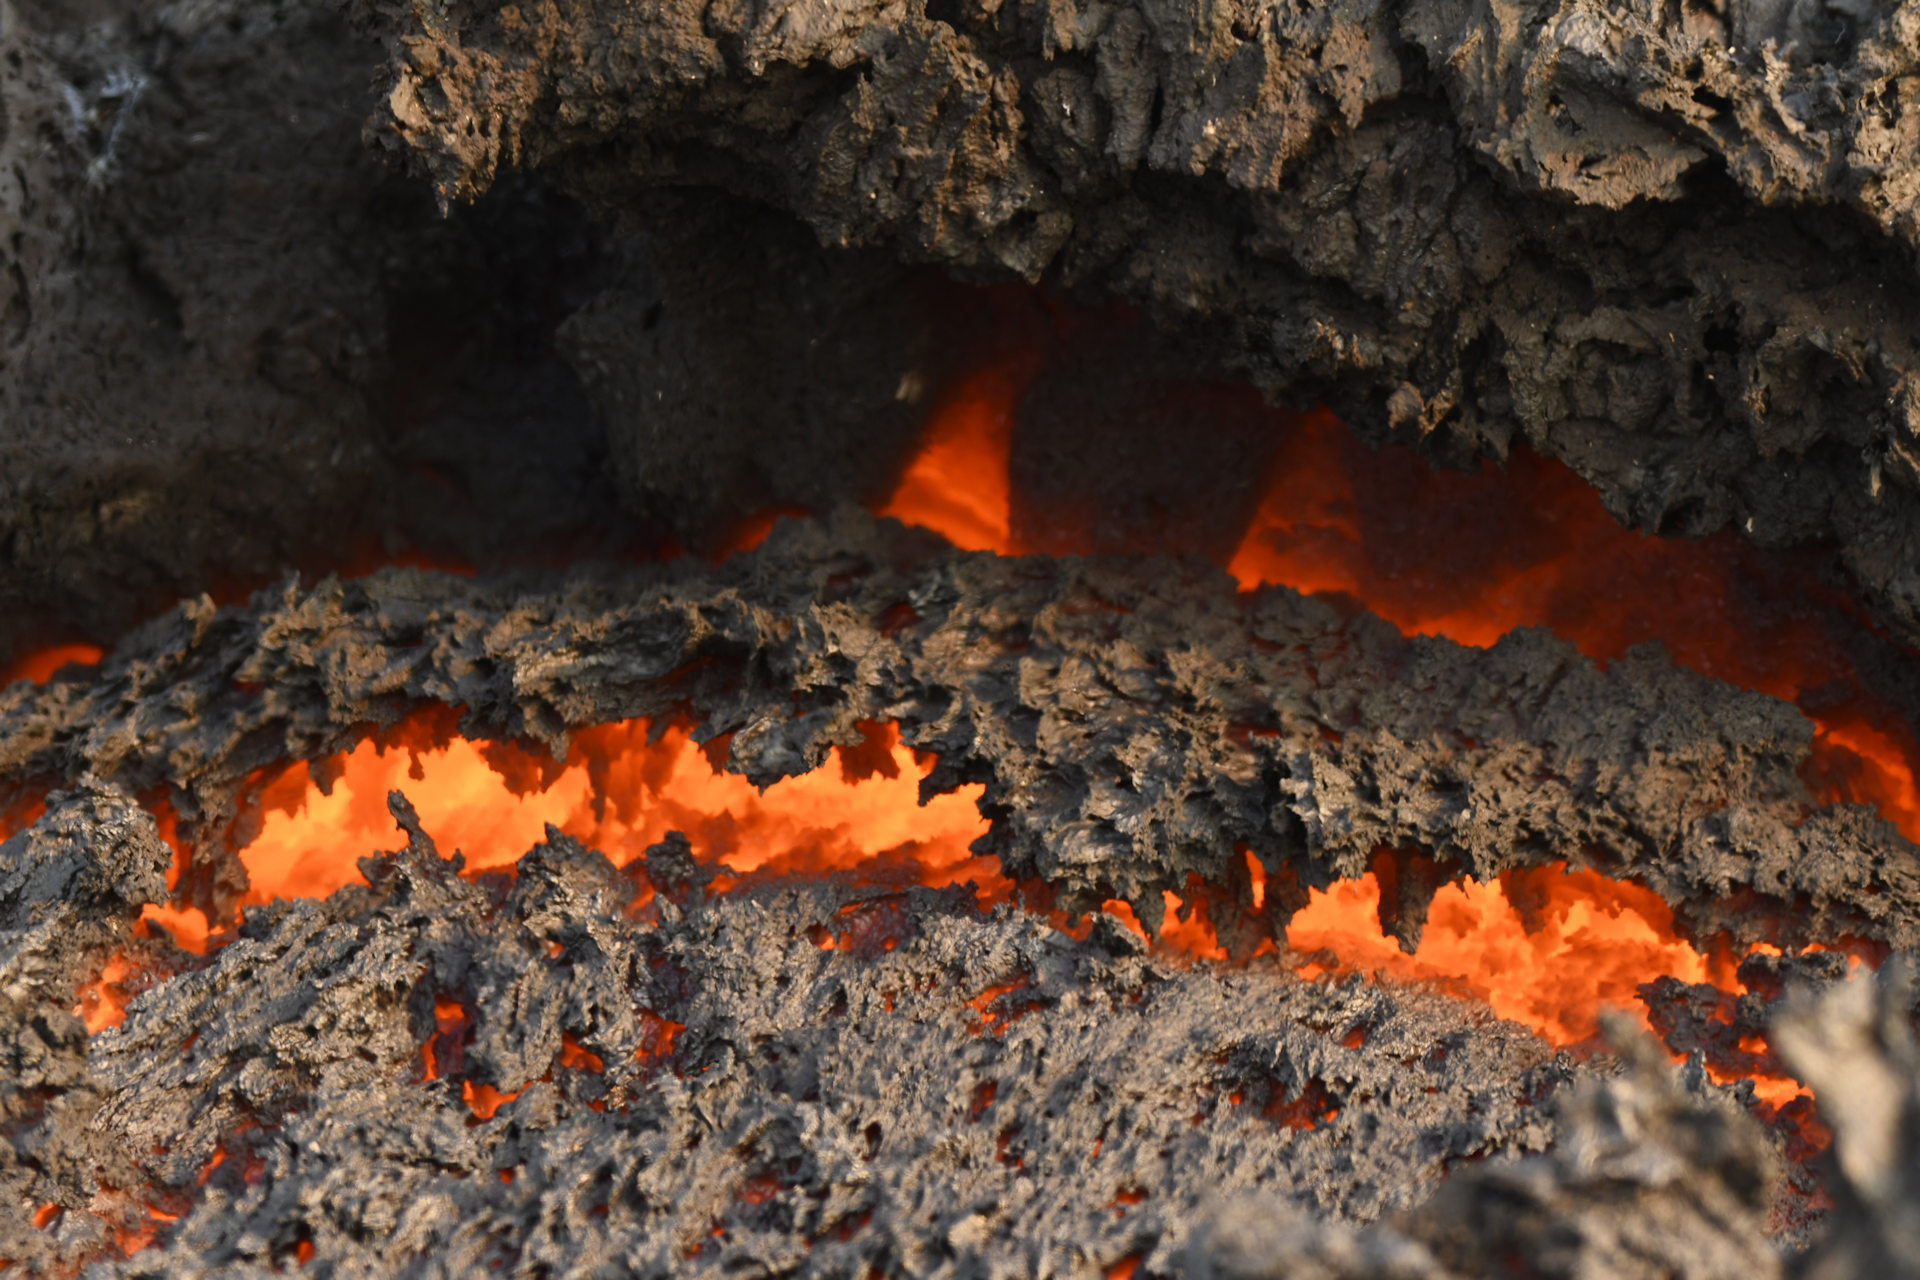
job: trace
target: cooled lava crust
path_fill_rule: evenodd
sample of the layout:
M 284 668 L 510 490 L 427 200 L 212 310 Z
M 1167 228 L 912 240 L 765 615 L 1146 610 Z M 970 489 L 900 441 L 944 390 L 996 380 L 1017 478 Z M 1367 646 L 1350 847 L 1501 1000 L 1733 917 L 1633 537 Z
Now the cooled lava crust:
M 548 171 L 607 217 L 646 211 L 649 187 L 712 187 L 795 213 L 828 245 L 874 246 L 981 278 L 1050 280 L 1131 300 L 1273 394 L 1327 403 L 1367 436 L 1419 441 L 1439 458 L 1502 456 L 1522 437 L 1585 476 L 1624 524 L 1696 535 L 1731 524 L 1767 546 L 1833 539 L 1875 609 L 1911 643 L 1920 638 L 1920 204 L 1920 4 L 1910 0 L 1738 0 L 1722 6 L 1567 0 L 1231 0 L 1039 0 L 770 5 L 549 0 L 502 8 L 486 0 L 356 0 L 354 8 L 391 51 L 388 94 L 369 136 L 408 159 L 450 199 L 471 199 L 514 168 Z M 648 406 L 608 406 L 610 421 L 638 430 Z
M 0 770 L 11 787 L 56 786 L 39 821 L 3 847 L 6 1256 L 44 1270 L 159 1233 L 114 1274 L 238 1275 L 300 1262 L 341 1274 L 532 1272 L 1101 1275 L 1110 1268 L 1284 1275 L 1316 1258 L 1334 1274 L 1474 1275 L 1516 1258 L 1544 1273 L 1768 1275 L 1782 1267 L 1769 1236 L 1802 1237 L 1807 1170 L 1781 1188 L 1790 1135 L 1763 1131 L 1696 1056 L 1678 1079 L 1650 1045 L 1580 1064 L 1468 999 L 1297 976 L 1272 957 L 1239 971 L 1158 961 L 1104 915 L 1080 941 L 1014 905 L 983 913 L 971 893 L 766 880 L 715 894 L 672 838 L 624 872 L 554 831 L 508 875 L 461 879 L 398 794 L 390 803 L 408 847 L 361 864 L 370 887 L 246 910 L 239 939 L 201 960 L 130 927 L 144 904 L 164 899 L 169 851 L 133 795 L 168 798 L 192 851 L 180 896 L 229 919 L 244 873 L 225 842 L 247 780 L 283 761 L 315 760 L 427 706 L 464 707 L 463 733 L 563 746 L 567 729 L 633 716 L 687 716 L 703 738 L 729 733 L 729 766 L 763 782 L 810 768 L 876 717 L 940 759 L 930 787 L 984 781 L 991 847 L 1008 874 L 1070 909 L 1118 895 L 1157 926 L 1160 887 L 1233 886 L 1243 842 L 1266 866 L 1270 906 L 1216 916 L 1237 952 L 1282 927 L 1304 888 L 1367 870 L 1380 847 L 1417 850 L 1448 874 L 1610 856 L 1664 895 L 1695 931 L 1912 941 L 1912 848 L 1863 808 L 1809 809 L 1795 772 L 1810 731 L 1791 706 L 1704 680 L 1643 651 L 1603 672 L 1542 632 L 1521 632 L 1488 652 L 1417 638 L 1281 588 L 1244 597 L 1218 568 L 1191 561 L 970 556 L 865 516 L 780 525 L 764 547 L 716 569 L 687 565 L 512 582 L 404 570 L 263 594 L 242 608 L 190 603 L 132 635 L 94 672 L 9 688 L 0 704 Z M 149 985 L 119 1027 L 89 1038 L 69 1008 L 117 946 Z M 1406 874 L 1387 923 L 1417 935 L 1424 878 Z M 1847 1055 L 1842 1073 L 1900 1059 L 1898 1036 Z M 658 892 L 650 919 L 625 913 L 642 876 Z M 1810 982 L 1844 973 L 1813 958 L 1780 969 Z M 1835 1177 L 1842 1228 L 1869 1216 Z M 1655 1000 L 1683 1023 L 1686 991 Z M 21 1205 L 57 1206 L 47 1231 Z

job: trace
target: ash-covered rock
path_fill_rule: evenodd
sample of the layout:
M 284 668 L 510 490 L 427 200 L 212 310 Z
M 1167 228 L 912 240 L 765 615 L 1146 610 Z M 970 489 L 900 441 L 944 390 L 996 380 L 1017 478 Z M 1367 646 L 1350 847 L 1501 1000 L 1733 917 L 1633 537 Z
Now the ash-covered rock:
M 429 195 L 369 157 L 360 139 L 377 47 L 350 32 L 330 0 L 105 1 L 7 0 L 0 12 L 0 342 L 0 545 L 0 665 L 19 647 L 82 636 L 103 642 L 184 595 L 270 581 L 293 566 L 327 568 L 409 544 L 449 558 L 485 561 L 619 523 L 601 432 L 550 339 L 554 329 L 585 297 L 570 291 L 603 248 L 575 203 L 520 183 L 453 220 L 441 220 Z
M 170 852 L 160 841 L 152 817 L 116 788 L 87 779 L 77 789 L 48 796 L 46 813 L 32 826 L 0 844 L 0 1136 L 0 1255 L 32 1274 L 56 1274 L 62 1265 L 108 1246 L 113 1236 L 96 1215 L 75 1215 L 71 1230 L 49 1235 L 32 1221 L 41 1206 L 80 1209 L 101 1196 L 103 1183 L 126 1188 L 136 1180 L 122 1150 L 98 1141 L 88 1127 L 105 1094 L 89 1067 L 87 1026 L 74 1010 L 80 982 L 103 965 L 144 905 L 164 899 Z
M 134 1202 L 174 1216 L 158 1246 L 107 1268 L 108 1275 L 225 1275 L 295 1261 L 357 1274 L 464 1275 L 492 1268 L 675 1274 L 1094 1274 L 1129 1256 L 1165 1271 L 1212 1197 L 1260 1188 L 1329 1221 L 1362 1222 L 1418 1204 L 1460 1160 L 1502 1161 L 1541 1148 L 1550 1130 L 1539 1104 L 1586 1069 L 1465 1001 L 1349 981 L 1307 983 L 1271 966 L 1238 972 L 1164 967 L 1127 931 L 1101 927 L 1079 942 L 1014 907 L 982 914 L 968 889 L 873 892 L 830 883 L 749 885 L 716 899 L 696 890 L 630 914 L 638 882 L 555 831 L 508 875 L 466 880 L 412 821 L 408 849 L 362 861 L 369 886 L 248 911 L 238 940 L 131 1000 L 124 1025 L 93 1038 L 87 1062 L 103 1101 L 87 1125 L 92 1144 L 130 1153 Z M 87 1213 L 69 1212 L 54 1238 L 87 1230 Z
M 716 6 L 561 0 L 506 11 L 470 0 L 356 0 L 355 9 L 391 51 L 387 99 L 369 134 L 431 177 L 446 199 L 470 199 L 514 166 L 550 171 L 604 213 L 633 207 L 646 186 L 711 186 L 797 213 L 827 245 L 877 247 L 980 277 L 1040 279 L 1113 292 L 1211 344 L 1225 365 L 1291 400 L 1324 399 L 1370 437 L 1420 441 L 1435 458 L 1502 457 L 1519 437 L 1580 471 L 1622 521 L 1655 532 L 1699 534 L 1730 525 L 1767 546 L 1834 540 L 1870 602 L 1910 644 L 1920 637 L 1920 433 L 1915 111 L 1907 86 L 1920 67 L 1920 5 L 1805 1 L 1682 8 L 1576 0 L 1196 4 L 1183 0 L 1076 3 Z
M 1187 1273 L 1205 1280 L 1354 1280 L 1376 1276 L 1415 1280 L 1508 1273 L 1545 1277 L 1607 1277 L 1628 1280 L 1769 1278 L 1784 1274 L 1783 1260 L 1765 1240 L 1769 1192 L 1781 1170 L 1758 1126 L 1707 1082 L 1696 1061 L 1676 1073 L 1655 1045 L 1620 1025 L 1613 1034 L 1625 1053 L 1619 1074 L 1585 1079 L 1555 1095 L 1558 1122 L 1551 1151 L 1519 1161 L 1482 1163 L 1455 1175 L 1432 1199 L 1408 1213 L 1365 1227 L 1308 1220 L 1294 1207 L 1253 1195 L 1218 1207 L 1188 1248 Z
M 1840 984 L 1817 997 L 1802 989 L 1780 1018 L 1772 1034 L 1779 1053 L 1816 1092 L 1833 1133 L 1828 1172 L 1834 1206 L 1829 1233 L 1805 1261 L 1800 1273 L 1821 1280 L 1870 1275 L 1909 1276 L 1920 1274 L 1920 1165 L 1916 1165 L 1912 1138 L 1920 1108 L 1920 1051 L 1915 1045 L 1911 964 L 1904 960 L 1887 967 L 1878 975 Z
M 762 784 L 818 766 L 833 745 L 860 742 L 860 721 L 897 721 L 903 741 L 940 757 L 928 788 L 984 782 L 992 852 L 1015 881 L 1042 880 L 1071 912 L 1121 897 L 1157 932 L 1166 889 L 1183 894 L 1195 874 L 1236 898 L 1214 916 L 1230 949 L 1244 955 L 1304 903 L 1306 889 L 1372 870 L 1382 849 L 1429 861 L 1398 875 L 1386 923 L 1410 947 L 1440 882 L 1565 861 L 1640 880 L 1661 894 L 1696 935 L 1797 944 L 1851 935 L 1907 948 L 1920 928 L 1914 849 L 1863 805 L 1813 809 L 1799 774 L 1811 728 L 1791 705 L 1719 684 L 1642 649 L 1602 671 L 1545 631 L 1520 630 L 1487 651 L 1401 635 L 1384 622 L 1279 588 L 1242 596 L 1216 567 L 1182 560 L 970 556 L 851 514 L 834 525 L 785 521 L 765 546 L 715 569 L 687 563 L 524 586 L 408 571 L 264 594 L 243 609 L 191 604 L 130 637 L 90 680 L 13 688 L 0 697 L 0 778 L 12 786 L 92 772 L 137 794 L 166 786 L 196 847 L 185 897 L 224 916 L 245 882 L 226 845 L 238 795 L 258 769 L 327 756 L 424 707 L 460 707 L 469 737 L 513 737 L 565 754 L 568 728 L 632 717 L 692 716 L 702 740 L 728 734 L 727 767 Z M 1267 867 L 1266 907 L 1254 913 L 1243 846 Z

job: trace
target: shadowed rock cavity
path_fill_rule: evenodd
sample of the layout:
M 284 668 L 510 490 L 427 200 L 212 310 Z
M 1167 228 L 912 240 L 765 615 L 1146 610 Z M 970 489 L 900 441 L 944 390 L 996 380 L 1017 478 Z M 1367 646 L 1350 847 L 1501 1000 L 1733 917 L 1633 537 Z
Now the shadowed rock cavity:
M 547 172 L 606 216 L 633 206 L 647 187 L 709 185 L 798 214 L 825 244 L 870 248 L 984 279 L 1040 279 L 1112 293 L 1212 349 L 1219 365 L 1288 400 L 1324 399 L 1371 439 L 1415 440 L 1439 461 L 1504 455 L 1518 438 L 1576 468 L 1624 522 L 1661 533 L 1700 534 L 1730 524 L 1765 545 L 1832 541 L 1878 614 L 1911 642 L 1920 639 L 1920 379 L 1914 100 L 1901 86 L 1920 68 L 1920 4 L 1799 2 L 1687 8 L 1549 0 L 1490 7 L 1467 0 L 1312 5 L 1030 0 L 1004 5 L 699 9 L 560 0 L 507 14 L 472 1 L 358 0 L 355 11 L 391 52 L 386 99 L 370 133 L 457 201 L 474 197 L 514 167 Z
M 295 566 L 331 569 L 408 550 L 481 562 L 540 552 L 611 522 L 617 507 L 602 474 L 605 441 L 549 339 L 554 325 L 581 301 L 570 293 L 603 249 L 574 203 L 522 182 L 444 222 L 427 196 L 367 155 L 360 139 L 374 49 L 319 0 L 0 6 L 0 168 L 10 175 L 0 192 L 0 341 L 0 533 L 9 565 L 0 587 L 0 657 L 17 646 L 82 635 L 103 641 L 185 594 L 251 588 Z
M 443 219 L 423 185 L 389 171 L 361 142 L 379 46 L 351 33 L 332 0 L 31 2 L 0 8 L 0 355 L 0 548 L 0 665 L 21 647 L 85 637 L 106 644 L 132 623 L 203 589 L 230 598 L 288 571 L 362 570 L 405 553 L 481 565 L 539 564 L 654 547 L 666 538 L 710 548 L 754 508 L 872 497 L 899 465 L 939 369 L 912 274 L 873 254 L 862 268 L 826 256 L 789 218 L 692 195 L 608 231 L 543 182 L 515 180 Z

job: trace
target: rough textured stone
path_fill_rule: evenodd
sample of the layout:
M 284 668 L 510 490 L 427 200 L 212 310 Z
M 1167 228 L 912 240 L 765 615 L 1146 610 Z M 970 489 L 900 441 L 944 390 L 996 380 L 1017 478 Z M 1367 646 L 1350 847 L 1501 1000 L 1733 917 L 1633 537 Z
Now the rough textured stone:
M 193 841 L 199 903 L 228 904 L 242 874 L 222 845 L 241 785 L 259 769 L 325 756 L 421 707 L 461 707 L 467 735 L 516 737 L 565 755 L 568 728 L 634 717 L 692 716 L 700 740 L 730 734 L 728 768 L 762 784 L 818 766 L 833 745 L 860 742 L 859 721 L 897 721 L 903 741 L 940 756 L 929 788 L 981 781 L 994 826 L 987 843 L 1014 880 L 1041 879 L 1075 912 L 1121 897 L 1157 931 L 1164 888 L 1183 893 L 1190 873 L 1232 892 L 1250 923 L 1227 940 L 1243 953 L 1302 904 L 1305 890 L 1370 870 L 1380 850 L 1424 850 L 1438 875 L 1403 877 L 1396 926 L 1411 945 L 1429 893 L 1445 878 L 1566 862 L 1644 881 L 1700 936 L 1799 943 L 1851 935 L 1909 948 L 1920 926 L 1914 849 L 1866 806 L 1813 808 L 1800 774 L 1812 728 L 1792 705 L 1713 682 L 1641 649 L 1603 671 L 1543 630 L 1520 630 L 1487 651 L 1416 636 L 1281 588 L 1241 596 L 1221 571 L 1198 561 L 970 555 L 850 512 L 835 524 L 783 521 L 765 545 L 715 568 L 690 563 L 521 583 L 401 571 L 260 595 L 246 608 L 191 604 L 132 635 L 92 676 L 0 694 L 0 775 L 16 786 L 92 773 L 138 794 L 167 787 Z M 1267 866 L 1267 907 L 1252 914 L 1243 846 Z
M 1741 969 L 1752 990 L 1729 1019 L 1697 1009 L 1702 992 L 1654 983 L 1654 1022 L 1691 1056 L 1677 1083 L 1651 1045 L 1577 1062 L 1470 999 L 1349 979 L 1302 980 L 1287 958 L 1174 967 L 1104 914 L 1077 938 L 1014 904 L 983 911 L 973 893 L 747 875 L 717 894 L 684 839 L 666 838 L 623 870 L 554 830 L 510 872 L 462 876 L 398 791 L 388 801 L 407 847 L 361 861 L 365 881 L 325 898 L 246 907 L 235 939 L 198 958 L 127 922 L 168 895 L 230 915 L 245 874 L 229 847 L 242 792 L 262 768 L 323 756 L 431 708 L 465 707 L 463 730 L 565 754 L 568 732 L 620 717 L 686 715 L 756 782 L 806 770 L 879 718 L 940 760 L 928 786 L 985 783 L 986 849 L 1041 902 L 1077 910 L 1120 895 L 1156 930 L 1161 890 L 1213 880 L 1212 919 L 1236 952 L 1279 930 L 1307 887 L 1369 869 L 1383 846 L 1407 862 L 1389 925 L 1411 944 L 1436 873 L 1489 875 L 1564 859 L 1643 879 L 1698 933 L 1802 940 L 1849 932 L 1905 947 L 1915 930 L 1909 847 L 1860 809 L 1806 812 L 1796 770 L 1810 731 L 1788 705 L 1715 684 L 1642 651 L 1602 672 L 1539 632 L 1484 651 L 1417 639 L 1280 588 L 1247 596 L 1202 561 L 963 555 L 897 526 L 849 514 L 832 524 L 784 521 L 761 548 L 727 562 L 480 581 L 409 569 L 262 594 L 245 607 L 192 603 L 132 634 L 98 669 L 0 694 L 0 773 L 18 800 L 72 779 L 0 853 L 0 936 L 10 1061 L 0 1253 L 51 1271 L 94 1258 L 115 1275 L 243 1275 L 301 1260 L 347 1275 L 455 1275 L 480 1269 L 1093 1275 L 1131 1258 L 1149 1273 L 1473 1275 L 1522 1257 L 1544 1275 L 1775 1273 L 1774 1239 L 1805 1240 L 1807 1183 L 1791 1129 L 1755 1126 L 1749 1089 L 1710 1085 L 1795 974 L 1831 983 L 1842 968 L 1799 957 Z M 132 794 L 171 796 L 191 853 L 173 896 L 163 875 L 170 855 Z M 88 1038 L 69 1008 L 78 984 L 99 979 L 126 997 L 125 1023 Z M 1240 844 L 1265 861 L 1270 907 L 1251 911 Z
M 653 186 L 712 186 L 797 213 L 826 244 L 876 247 L 982 278 L 1033 278 L 1104 290 L 1149 308 L 1167 329 L 1196 329 L 1224 363 L 1278 396 L 1325 399 L 1370 437 L 1420 441 L 1438 459 L 1504 455 L 1519 437 L 1576 468 L 1627 524 L 1694 535 L 1731 524 L 1766 545 L 1834 540 L 1870 603 L 1910 644 L 1920 637 L 1920 471 L 1914 466 L 1920 317 L 1915 308 L 1920 5 L 1818 0 L 1678 8 L 1572 0 L 1196 4 L 1185 1 L 731 5 L 550 0 L 503 9 L 469 0 L 356 0 L 355 10 L 392 53 L 386 101 L 369 132 L 457 200 L 473 198 L 515 166 L 550 172 L 604 213 L 632 207 Z

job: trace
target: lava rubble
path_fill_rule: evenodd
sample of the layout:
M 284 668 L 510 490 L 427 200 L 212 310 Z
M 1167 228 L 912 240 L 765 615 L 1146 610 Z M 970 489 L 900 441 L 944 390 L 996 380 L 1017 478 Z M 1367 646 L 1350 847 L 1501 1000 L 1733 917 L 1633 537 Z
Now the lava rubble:
M 131 635 L 95 669 L 11 686 L 0 703 L 0 762 L 17 804 L 45 810 L 6 846 L 7 1255 L 38 1270 L 146 1243 L 109 1274 L 242 1274 L 290 1261 L 376 1275 L 512 1269 L 1063 1275 L 1199 1269 L 1262 1275 L 1238 1192 L 1311 1209 L 1320 1225 L 1275 1247 L 1273 1272 L 1476 1274 L 1510 1257 L 1550 1274 L 1768 1274 L 1784 1266 L 1769 1238 L 1805 1239 L 1807 1220 L 1780 1198 L 1789 1135 L 1758 1126 L 1732 1089 L 1616 1033 L 1627 1066 L 1566 1055 L 1468 999 L 1351 979 L 1302 980 L 1271 954 L 1239 970 L 1159 959 L 1098 906 L 1117 897 L 1158 933 L 1166 890 L 1238 886 L 1211 918 L 1237 956 L 1279 933 L 1308 890 L 1376 868 L 1376 850 L 1426 848 L 1443 878 L 1596 857 L 1658 889 L 1689 930 L 1794 944 L 1849 936 L 1907 949 L 1910 848 L 1889 825 L 1854 805 L 1814 811 L 1796 774 L 1811 728 L 1786 704 L 1717 684 L 1641 652 L 1602 671 L 1544 633 L 1522 632 L 1486 651 L 1420 638 L 1281 588 L 1243 597 L 1222 570 L 1193 561 L 971 555 L 849 513 L 830 523 L 783 521 L 763 546 L 715 568 L 688 563 L 512 582 L 403 570 L 261 594 L 245 607 L 189 603 Z M 1009 904 L 985 912 L 972 892 L 758 879 L 714 895 L 672 837 L 624 871 L 555 831 L 508 874 L 457 875 L 399 794 L 390 800 L 409 847 L 361 863 L 366 881 L 325 898 L 246 907 L 228 944 L 195 958 L 133 921 L 166 891 L 172 853 L 135 795 L 172 817 L 185 856 L 171 900 L 234 919 L 248 791 L 268 769 L 322 758 L 432 706 L 463 708 L 460 732 L 566 755 L 567 732 L 625 717 L 681 718 L 762 784 L 815 767 L 877 719 L 937 758 L 928 788 L 984 783 L 985 849 L 1062 913 L 1093 911 L 1082 939 Z M 119 948 L 125 1021 L 89 1039 L 73 1003 Z M 1381 922 L 1412 946 L 1434 885 L 1409 873 Z M 1835 1197 L 1841 1211 L 1877 1230 L 1882 1202 Z M 1859 1126 L 1884 1126 L 1898 1091 L 1876 1095 Z M 1256 908 L 1242 845 L 1266 868 Z M 1840 973 L 1781 960 L 1785 977 Z

